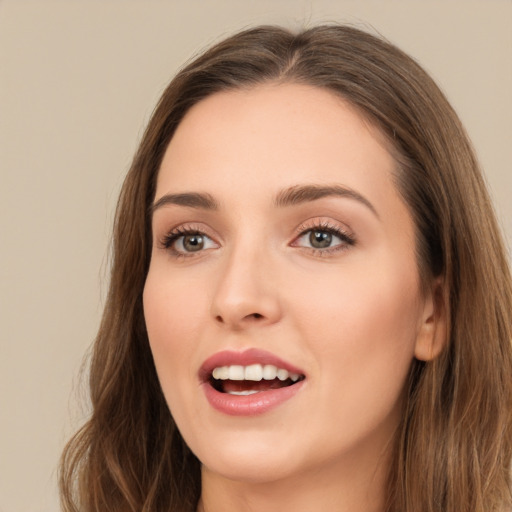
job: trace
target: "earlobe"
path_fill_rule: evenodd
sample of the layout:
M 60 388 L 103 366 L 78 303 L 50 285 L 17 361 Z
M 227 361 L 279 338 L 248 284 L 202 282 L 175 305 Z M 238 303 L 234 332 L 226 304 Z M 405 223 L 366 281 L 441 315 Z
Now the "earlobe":
M 447 343 L 448 323 L 448 310 L 444 279 L 438 278 L 433 281 L 431 289 L 428 295 L 425 299 L 423 313 L 422 322 L 417 336 L 414 354 L 417 360 L 426 361 L 432 361 L 439 355 Z

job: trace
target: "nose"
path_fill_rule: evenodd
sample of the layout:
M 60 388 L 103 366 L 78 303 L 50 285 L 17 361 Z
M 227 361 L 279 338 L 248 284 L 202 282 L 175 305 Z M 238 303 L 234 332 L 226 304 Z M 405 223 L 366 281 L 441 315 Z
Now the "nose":
M 275 269 L 269 256 L 261 252 L 240 249 L 233 251 L 230 257 L 225 260 L 223 270 L 219 273 L 216 289 L 212 301 L 211 310 L 214 321 L 218 324 L 234 330 L 241 330 L 257 325 L 261 326 L 274 324 L 280 320 L 282 314 Z

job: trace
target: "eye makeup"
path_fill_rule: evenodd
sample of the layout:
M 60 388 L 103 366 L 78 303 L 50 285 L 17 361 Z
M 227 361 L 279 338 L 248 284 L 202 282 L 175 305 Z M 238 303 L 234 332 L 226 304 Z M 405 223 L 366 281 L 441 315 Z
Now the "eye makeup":
M 356 244 L 355 236 L 351 230 L 329 219 L 310 219 L 297 227 L 289 246 L 297 248 L 316 256 L 325 257 L 332 256 L 348 249 Z M 159 241 L 159 247 L 168 252 L 174 257 L 196 257 L 203 254 L 209 250 L 216 249 L 221 246 L 202 224 L 183 224 L 169 230 Z
M 290 245 L 308 250 L 314 255 L 323 257 L 333 255 L 346 250 L 350 247 L 356 244 L 355 235 L 346 227 L 333 222 L 332 220 L 322 219 L 311 219 L 297 227 L 299 234 Z

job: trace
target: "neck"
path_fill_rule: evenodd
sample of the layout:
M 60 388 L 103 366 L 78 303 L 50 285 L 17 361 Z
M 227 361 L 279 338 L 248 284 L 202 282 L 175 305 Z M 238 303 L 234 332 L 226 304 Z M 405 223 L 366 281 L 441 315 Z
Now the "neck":
M 202 467 L 202 493 L 197 512 L 258 512 L 264 510 L 268 512 L 281 512 L 286 509 L 296 512 L 310 512 L 315 509 L 324 512 L 383 512 L 386 481 L 389 458 L 385 457 L 385 461 L 381 459 L 368 468 L 367 461 L 354 461 L 341 467 L 337 464 L 324 464 L 320 469 L 271 481 L 248 482 L 231 480 Z

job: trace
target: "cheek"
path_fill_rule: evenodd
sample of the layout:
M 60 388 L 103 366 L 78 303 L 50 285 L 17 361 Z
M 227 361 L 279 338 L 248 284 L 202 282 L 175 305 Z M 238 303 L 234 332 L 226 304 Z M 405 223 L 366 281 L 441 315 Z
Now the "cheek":
M 414 337 L 417 330 L 420 312 L 420 294 L 416 268 L 407 264 L 401 265 L 395 262 L 383 263 L 369 268 L 365 265 L 354 265 L 324 274 L 317 273 L 313 279 L 301 279 L 299 288 L 295 288 L 292 281 L 286 286 L 293 291 L 289 295 L 290 309 L 296 308 L 296 317 L 305 329 L 311 326 L 312 335 L 320 346 L 329 351 L 336 351 L 340 346 L 340 341 L 354 346 L 354 350 L 384 343 L 389 347 L 399 346 Z M 299 301 L 301 305 L 298 312 L 297 308 Z
M 352 268 L 350 273 L 340 273 L 338 277 L 322 284 L 317 280 L 308 293 L 294 296 L 307 297 L 296 317 L 302 317 L 301 328 L 310 344 L 311 351 L 315 354 L 320 384 L 324 391 L 319 395 L 325 398 L 323 406 L 336 413 L 332 406 L 332 396 L 341 395 L 350 413 L 363 418 L 369 410 L 376 418 L 390 412 L 398 401 L 413 358 L 420 308 L 419 294 L 415 269 L 408 273 L 406 268 L 388 266 L 373 271 L 369 269 L 360 272 Z M 339 410 L 340 415 L 346 416 L 348 410 Z M 318 292 L 323 287 L 323 293 Z
M 151 349 L 158 376 L 165 396 L 169 404 L 176 402 L 175 397 L 186 393 L 183 384 L 196 378 L 193 363 L 193 358 L 204 322 L 204 315 L 199 314 L 205 308 L 199 304 L 201 300 L 205 300 L 199 289 L 194 294 L 195 287 L 185 283 L 180 286 L 180 281 L 164 273 L 159 273 L 150 269 L 145 285 L 143 297 L 144 315 Z
M 150 341 L 152 345 L 164 347 L 168 346 L 179 353 L 181 348 L 186 348 L 188 340 L 200 331 L 204 318 L 204 310 L 207 298 L 202 285 L 193 278 L 181 278 L 158 262 L 151 267 L 146 280 L 143 296 L 144 313 Z

